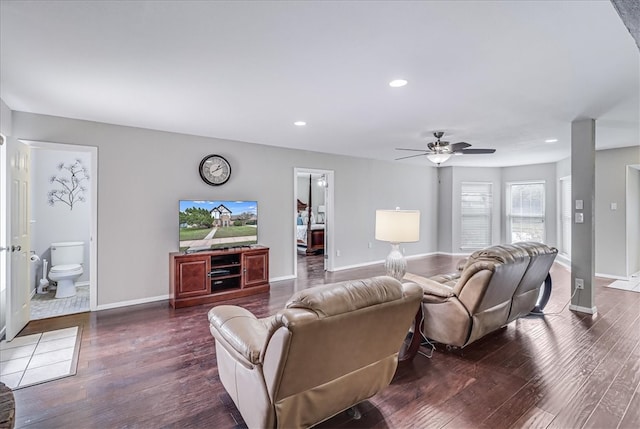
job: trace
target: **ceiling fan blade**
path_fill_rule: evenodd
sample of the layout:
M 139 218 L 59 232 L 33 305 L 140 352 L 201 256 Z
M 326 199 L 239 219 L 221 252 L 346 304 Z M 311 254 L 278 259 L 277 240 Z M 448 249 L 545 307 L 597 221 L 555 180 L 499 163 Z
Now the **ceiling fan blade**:
M 426 152 L 426 150 L 422 149 L 417 149 L 401 148 L 395 148 L 395 150 L 413 151 L 422 152 Z
M 465 149 L 461 151 L 464 154 L 491 154 L 497 151 L 494 149 Z
M 422 156 L 425 156 L 429 154 L 430 153 L 426 152 L 425 153 L 414 155 L 407 156 L 395 159 L 397 162 L 397 160 L 401 160 L 411 158 Z
M 459 143 L 450 144 L 451 152 L 458 152 L 462 151 L 466 148 L 470 147 L 472 145 L 471 144 L 464 142 L 457 142 Z

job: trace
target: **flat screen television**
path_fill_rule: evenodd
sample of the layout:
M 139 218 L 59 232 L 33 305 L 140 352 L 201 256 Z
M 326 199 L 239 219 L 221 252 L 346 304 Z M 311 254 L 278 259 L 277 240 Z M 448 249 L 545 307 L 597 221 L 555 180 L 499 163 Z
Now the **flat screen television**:
M 257 201 L 196 200 L 179 200 L 179 243 L 180 251 L 200 251 L 214 249 L 252 246 L 258 243 L 258 218 Z

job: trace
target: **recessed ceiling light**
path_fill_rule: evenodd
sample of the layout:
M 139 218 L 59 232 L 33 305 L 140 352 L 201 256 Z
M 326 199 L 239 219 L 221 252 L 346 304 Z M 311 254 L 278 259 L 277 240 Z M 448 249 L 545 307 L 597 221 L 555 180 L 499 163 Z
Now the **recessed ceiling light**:
M 298 121 L 294 122 L 294 125 L 299 126 L 301 127 L 306 125 L 307 123 L 304 121 Z
M 389 86 L 396 88 L 398 87 L 402 87 L 406 85 L 407 85 L 408 81 L 403 79 L 398 79 L 394 80 L 393 79 L 390 83 L 389 81 Z
M 559 140 L 557 139 L 547 139 L 546 138 L 545 143 L 555 143 Z

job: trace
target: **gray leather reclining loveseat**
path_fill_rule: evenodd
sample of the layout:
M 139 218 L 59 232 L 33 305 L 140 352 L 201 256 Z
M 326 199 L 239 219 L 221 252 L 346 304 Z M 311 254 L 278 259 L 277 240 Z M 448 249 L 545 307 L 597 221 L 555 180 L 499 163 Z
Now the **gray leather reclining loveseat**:
M 524 242 L 511 245 L 497 245 L 475 252 L 460 265 L 457 273 L 426 278 L 410 274 L 405 275 L 405 280 L 417 283 L 423 288 L 423 307 L 424 317 L 423 332 L 426 337 L 437 342 L 453 346 L 464 347 L 516 319 L 527 315 L 536 308 L 542 286 L 557 254 L 557 250 L 544 244 L 531 242 Z

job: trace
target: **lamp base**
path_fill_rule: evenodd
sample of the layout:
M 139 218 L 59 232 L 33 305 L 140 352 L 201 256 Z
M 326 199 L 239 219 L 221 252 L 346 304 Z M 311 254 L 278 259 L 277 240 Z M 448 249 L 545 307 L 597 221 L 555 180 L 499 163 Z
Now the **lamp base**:
M 407 263 L 403 255 L 400 251 L 398 243 L 391 243 L 392 250 L 387 257 L 385 263 L 386 274 L 402 282 L 402 280 L 406 272 Z

